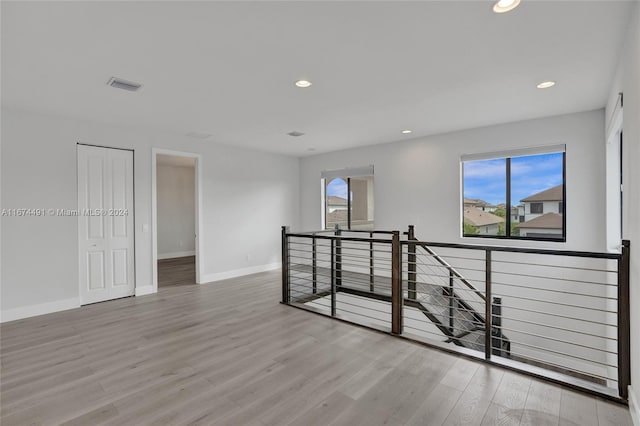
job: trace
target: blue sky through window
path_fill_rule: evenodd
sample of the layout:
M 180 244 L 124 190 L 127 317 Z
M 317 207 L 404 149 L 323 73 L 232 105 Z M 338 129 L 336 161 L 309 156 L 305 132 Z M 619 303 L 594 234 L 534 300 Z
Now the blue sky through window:
M 340 197 L 346 199 L 347 197 L 347 182 L 341 178 L 335 178 L 327 185 L 326 192 L 327 196 L 335 196 Z
M 552 153 L 539 155 L 511 158 L 511 206 L 517 206 L 521 199 L 563 183 L 563 153 Z M 495 205 L 505 203 L 506 189 L 506 159 L 501 159 L 470 161 L 464 163 L 464 198 L 481 199 Z

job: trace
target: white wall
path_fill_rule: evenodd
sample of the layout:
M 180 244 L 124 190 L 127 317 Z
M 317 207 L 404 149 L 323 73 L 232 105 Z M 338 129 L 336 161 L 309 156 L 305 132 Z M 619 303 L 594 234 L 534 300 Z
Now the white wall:
M 257 271 L 280 262 L 280 225 L 285 224 L 297 225 L 299 204 L 298 195 L 299 161 L 295 158 L 236 148 L 182 136 L 121 128 L 96 123 L 2 108 L 2 138 L 1 191 L 3 208 L 77 208 L 76 171 L 76 142 L 135 149 L 135 195 L 136 287 L 149 290 L 152 284 L 151 247 L 151 233 L 143 230 L 145 225 L 151 225 L 151 147 L 198 153 L 202 155 L 203 216 L 203 248 L 201 259 L 204 264 L 203 280 L 219 278 L 223 273 Z M 2 217 L 2 273 L 1 305 L 3 320 L 16 318 L 27 312 L 38 312 L 73 307 L 78 298 L 78 274 L 77 219 L 56 217 Z
M 157 165 L 157 250 L 159 259 L 195 255 L 195 167 L 191 167 L 167 165 Z
M 479 240 L 461 238 L 461 210 L 460 155 L 489 152 L 544 145 L 566 144 L 567 158 L 566 170 L 567 198 L 567 242 L 526 242 L 529 246 L 599 251 L 605 248 L 604 224 L 605 220 L 604 110 L 594 111 L 500 125 L 398 142 L 322 154 L 302 159 L 300 164 L 301 200 L 301 226 L 305 229 L 319 229 L 321 222 L 320 172 L 326 169 L 335 169 L 373 164 L 375 168 L 375 229 L 392 229 L 405 230 L 408 224 L 415 224 L 417 238 L 433 241 L 474 243 Z M 499 241 L 504 245 L 522 245 L 522 241 Z
M 631 317 L 631 353 L 632 385 L 636 404 L 640 401 L 640 245 L 640 169 L 637 165 L 640 161 L 640 4 L 636 3 L 631 16 L 626 40 L 608 101 L 606 117 L 611 118 L 619 91 L 624 93 L 623 124 L 624 131 L 623 154 L 624 185 L 623 238 L 631 240 L 630 293 Z M 636 405 L 631 409 L 635 410 L 635 424 L 640 425 L 640 408 Z

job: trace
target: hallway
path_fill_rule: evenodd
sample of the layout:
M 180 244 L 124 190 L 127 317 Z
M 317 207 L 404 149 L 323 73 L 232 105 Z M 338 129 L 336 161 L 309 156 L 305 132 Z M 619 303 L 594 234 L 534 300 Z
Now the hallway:
M 195 279 L 195 256 L 187 256 L 178 258 L 158 260 L 158 287 L 161 288 L 171 286 L 179 286 L 196 284 Z

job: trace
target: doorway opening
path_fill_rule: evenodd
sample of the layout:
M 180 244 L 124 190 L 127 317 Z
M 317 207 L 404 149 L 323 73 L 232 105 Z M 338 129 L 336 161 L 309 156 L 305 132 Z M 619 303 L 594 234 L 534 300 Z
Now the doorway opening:
M 154 150 L 152 163 L 153 201 L 153 276 L 155 290 L 175 286 L 194 285 L 199 283 L 199 255 L 200 251 L 199 226 L 200 191 L 199 178 L 199 156 L 195 154 L 161 150 Z

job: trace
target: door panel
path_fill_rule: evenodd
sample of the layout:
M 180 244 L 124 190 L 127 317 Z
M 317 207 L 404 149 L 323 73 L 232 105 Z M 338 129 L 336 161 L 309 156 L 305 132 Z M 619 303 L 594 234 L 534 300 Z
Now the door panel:
M 87 273 L 88 285 L 90 290 L 96 290 L 104 288 L 104 278 L 105 274 L 104 267 L 104 254 L 101 250 L 100 252 L 87 252 L 87 261 L 88 269 Z
M 127 269 L 127 249 L 119 249 L 112 252 L 113 276 L 113 282 L 114 286 L 128 285 Z
M 133 193 L 133 152 L 129 151 L 78 145 L 78 186 L 80 277 L 80 295 L 82 304 L 93 303 L 133 295 L 135 290 L 134 276 Z
M 127 216 L 115 214 L 124 209 L 130 208 L 127 202 L 127 187 L 128 179 L 126 158 L 112 158 L 111 164 L 112 176 L 112 208 L 115 210 L 114 215 L 109 218 L 112 222 L 112 237 L 127 238 Z
M 91 154 L 87 157 L 86 172 L 88 181 L 84 190 L 86 192 L 87 202 L 82 208 L 94 210 L 102 209 L 104 205 L 105 174 L 104 159 L 99 151 Z M 104 220 L 102 216 L 89 216 L 88 219 L 89 238 L 96 239 L 100 239 L 104 238 Z

